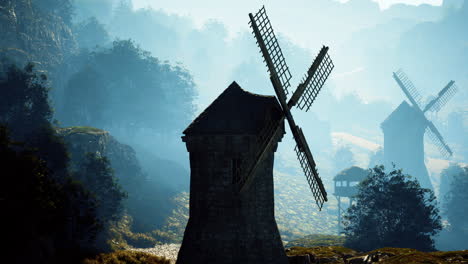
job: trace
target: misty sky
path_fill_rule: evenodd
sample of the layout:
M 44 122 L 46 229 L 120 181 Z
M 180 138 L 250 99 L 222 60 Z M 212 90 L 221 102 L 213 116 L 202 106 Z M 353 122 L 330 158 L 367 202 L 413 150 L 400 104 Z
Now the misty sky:
M 291 21 L 283 26 L 280 23 L 288 22 L 280 20 L 275 27 L 277 31 L 282 33 L 302 45 L 306 45 L 308 42 L 310 31 L 306 30 L 297 30 L 298 25 L 296 21 L 306 21 L 311 18 L 311 11 L 308 7 L 317 7 L 317 4 L 323 1 L 297 0 L 289 0 L 291 1 L 277 0 L 264 1 L 256 0 L 246 0 L 230 1 L 208 0 L 189 1 L 183 0 L 133 0 L 134 8 L 140 8 L 151 7 L 155 9 L 161 9 L 169 13 L 191 17 L 198 27 L 202 27 L 204 23 L 211 19 L 219 20 L 226 25 L 230 32 L 231 36 L 241 29 L 248 29 L 246 20 L 248 12 L 255 12 L 261 5 L 266 5 L 269 13 L 274 16 L 283 16 L 285 20 Z M 426 4 L 437 6 L 442 4 L 443 0 L 373 0 L 375 6 L 381 9 L 386 9 L 392 5 L 397 4 L 417 5 Z M 325 0 L 329 2 L 334 2 L 338 5 L 345 4 L 350 0 Z
M 467 163 L 466 140 L 463 135 L 468 123 L 468 66 L 466 29 L 468 25 L 467 7 L 461 8 L 463 0 L 411 0 L 407 1 L 389 0 L 352 0 L 346 1 L 324 0 L 272 0 L 268 1 L 250 0 L 227 1 L 207 0 L 192 1 L 184 0 L 132 0 L 135 16 L 129 19 L 121 18 L 120 26 L 107 25 L 113 38 L 134 39 L 140 46 L 162 60 L 181 63 L 192 73 L 198 92 L 196 115 L 202 111 L 235 79 L 247 91 L 262 94 L 273 94 L 267 71 L 248 25 L 248 13 L 256 13 L 264 4 L 293 77 L 292 90 L 307 70 L 322 45 L 330 46 L 329 53 L 335 64 L 335 68 L 309 113 L 294 110 L 295 117 L 305 130 L 323 171 L 332 167 L 331 161 L 334 151 L 342 145 L 351 147 L 358 165 L 365 167 L 376 150 L 384 144 L 380 124 L 406 97 L 392 78 L 392 72 L 403 68 L 420 92 L 425 102 L 435 95 L 451 80 L 455 80 L 460 89 L 455 97 L 437 114 L 430 116 L 455 152 L 452 161 Z M 428 142 L 425 148 L 427 164 L 431 173 L 437 174 L 450 162 L 441 157 L 435 146 Z M 288 135 L 283 141 L 277 154 L 284 166 L 298 168 L 293 149 L 294 143 Z M 452 122 L 460 118 L 465 125 Z M 116 4 L 118 0 L 104 0 Z

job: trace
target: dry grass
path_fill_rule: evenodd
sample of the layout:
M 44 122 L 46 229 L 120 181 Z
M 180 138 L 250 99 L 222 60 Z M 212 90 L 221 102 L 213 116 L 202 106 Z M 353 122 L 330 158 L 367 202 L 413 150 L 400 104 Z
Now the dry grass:
M 170 264 L 170 261 L 168 259 L 141 252 L 131 251 L 118 251 L 110 253 L 100 254 L 94 258 L 90 259 L 85 259 L 82 264 Z

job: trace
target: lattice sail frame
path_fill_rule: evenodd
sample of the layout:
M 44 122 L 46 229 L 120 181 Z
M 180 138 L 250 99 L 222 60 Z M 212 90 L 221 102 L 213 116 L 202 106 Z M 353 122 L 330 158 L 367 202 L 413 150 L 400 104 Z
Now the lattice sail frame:
M 440 96 L 441 91 L 439 94 L 438 101 L 437 99 L 436 103 L 429 108 L 428 111 L 434 112 L 438 112 L 454 95 L 458 90 L 458 88 L 456 84 L 454 82 L 447 90 L 446 92 L 441 95 Z
M 290 87 L 290 81 L 292 76 L 287 65 L 281 49 L 279 45 L 275 35 L 269 19 L 266 13 L 265 7 L 264 6 L 253 16 L 259 30 L 264 43 L 270 55 L 270 57 L 279 80 L 284 90 L 285 95 L 289 94 L 288 88 Z M 267 68 L 274 77 L 275 73 L 272 73 L 270 67 Z M 252 28 L 251 22 L 249 22 L 249 23 Z M 268 63 L 265 61 L 267 64 L 268 67 Z
M 417 107 L 421 108 L 422 103 L 422 97 L 414 85 L 409 78 L 403 71 L 402 69 L 399 69 L 395 74 L 406 88 L 415 102 L 417 103 Z
M 297 144 L 294 150 L 295 150 L 297 156 L 301 166 L 305 175 L 310 188 L 315 199 L 316 203 L 320 210 L 322 209 L 323 205 L 326 200 L 324 196 L 322 195 L 322 191 L 319 186 L 316 176 L 319 177 L 318 171 L 308 165 L 306 153 L 300 150 L 302 149 Z
M 442 155 L 443 157 L 448 158 L 453 154 L 451 150 L 447 144 L 445 142 L 440 134 L 435 127 L 431 122 L 427 128 L 426 127 L 426 131 L 428 135 L 430 140 L 438 149 Z
M 315 100 L 317 96 L 324 84 L 334 67 L 334 65 L 330 57 L 326 52 L 327 48 L 323 47 L 316 59 L 317 60 L 322 52 L 325 52 L 323 59 L 318 63 L 320 63 L 316 71 L 312 73 L 311 79 L 307 85 L 304 92 L 302 96 L 299 100 L 297 107 L 302 110 L 308 111 Z M 303 78 L 302 83 L 305 83 L 308 78 L 310 73 L 310 69 L 308 73 Z M 312 65 L 311 67 L 311 68 L 315 65 Z

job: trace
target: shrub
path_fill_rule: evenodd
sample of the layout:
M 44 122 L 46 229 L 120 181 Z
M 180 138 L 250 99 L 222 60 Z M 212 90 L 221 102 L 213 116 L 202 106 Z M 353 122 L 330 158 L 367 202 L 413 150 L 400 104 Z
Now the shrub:
M 434 194 L 430 189 L 421 188 L 417 180 L 403 174 L 401 170 L 396 170 L 386 173 L 383 166 L 377 166 L 370 170 L 369 176 L 360 183 L 358 193 L 355 198 L 357 203 L 350 207 L 344 217 L 346 239 L 345 246 L 362 251 L 367 251 L 383 247 L 407 247 L 425 251 L 434 251 L 434 242 L 431 236 L 435 235 L 442 229 L 441 220 Z

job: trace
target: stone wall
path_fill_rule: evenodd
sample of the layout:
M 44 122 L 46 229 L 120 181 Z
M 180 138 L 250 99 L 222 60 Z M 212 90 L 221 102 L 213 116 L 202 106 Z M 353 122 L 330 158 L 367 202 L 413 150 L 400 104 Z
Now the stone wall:
M 245 192 L 239 193 L 236 183 L 236 166 L 243 166 L 238 162 L 254 158 L 258 150 L 257 139 L 256 135 L 207 135 L 203 136 L 184 136 L 190 156 L 191 172 L 190 195 L 190 217 L 186 228 L 182 245 L 178 258 L 177 264 L 198 263 L 271 263 L 286 264 L 287 260 L 274 216 L 273 167 L 275 146 L 271 152 L 264 158 L 255 174 L 254 180 Z

